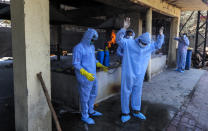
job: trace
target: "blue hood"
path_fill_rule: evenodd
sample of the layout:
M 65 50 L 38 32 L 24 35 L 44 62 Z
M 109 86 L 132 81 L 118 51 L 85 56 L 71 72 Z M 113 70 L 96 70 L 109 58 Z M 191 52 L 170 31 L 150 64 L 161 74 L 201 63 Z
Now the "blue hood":
M 89 29 L 84 33 L 83 39 L 82 37 L 81 43 L 85 45 L 90 45 L 90 43 L 92 39 L 97 40 L 98 38 L 98 34 L 96 30 L 91 28 L 87 28 Z M 93 37 L 94 35 L 94 39 Z
M 137 38 L 136 37 L 136 42 L 139 43 L 138 41 L 141 40 L 142 42 L 147 44 L 147 45 L 151 44 L 151 37 L 149 32 L 145 32 L 147 33 L 144 33 Z

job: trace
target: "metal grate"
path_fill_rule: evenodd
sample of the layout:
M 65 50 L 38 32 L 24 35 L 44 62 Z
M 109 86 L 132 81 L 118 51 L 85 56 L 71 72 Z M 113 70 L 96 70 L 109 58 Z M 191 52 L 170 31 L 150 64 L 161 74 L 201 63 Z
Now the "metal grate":
M 208 10 L 207 12 L 207 16 L 202 16 L 204 15 L 200 12 L 202 11 L 198 11 L 197 24 L 196 33 L 195 48 L 195 58 L 198 54 L 199 55 L 202 57 L 202 67 L 206 66 L 205 65 L 206 57 L 206 53 L 207 39 L 208 23 Z M 201 35 L 203 40 L 202 42 L 199 42 L 199 35 Z M 205 21 L 202 25 L 202 19 L 201 19 L 202 17 L 205 18 Z M 204 32 L 200 32 L 200 29 L 204 28 L 205 26 L 205 28 Z

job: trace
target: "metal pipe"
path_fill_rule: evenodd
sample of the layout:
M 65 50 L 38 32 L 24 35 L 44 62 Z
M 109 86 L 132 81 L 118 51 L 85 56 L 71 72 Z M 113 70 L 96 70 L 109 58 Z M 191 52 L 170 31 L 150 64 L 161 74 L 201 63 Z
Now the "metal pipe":
M 207 22 L 205 22 L 198 28 L 200 29 L 205 25 L 206 25 Z
M 200 11 L 198 11 L 197 24 L 196 33 L 195 46 L 195 55 L 196 55 L 198 47 L 198 37 L 199 31 L 200 17 L 200 13 L 201 15 Z
M 183 29 L 191 18 L 193 16 L 194 12 L 195 11 L 193 11 L 185 23 L 182 27 L 179 33 L 180 34 Z
M 202 65 L 205 66 L 206 52 L 207 36 L 208 24 L 208 18 L 206 16 L 206 22 L 205 35 L 204 49 L 203 52 L 203 58 Z M 207 15 L 208 16 L 208 10 L 207 12 Z

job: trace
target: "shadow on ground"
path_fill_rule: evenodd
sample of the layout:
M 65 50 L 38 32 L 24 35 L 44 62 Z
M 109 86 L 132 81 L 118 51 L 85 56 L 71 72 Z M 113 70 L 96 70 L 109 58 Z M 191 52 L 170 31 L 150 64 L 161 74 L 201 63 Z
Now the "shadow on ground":
M 147 119 L 146 121 L 142 121 L 133 117 L 133 115 L 131 120 L 125 124 L 122 124 L 120 120 L 121 109 L 120 108 L 120 96 L 116 96 L 112 98 L 99 104 L 95 109 L 103 113 L 103 116 L 101 117 L 94 118 L 96 125 L 88 125 L 84 123 L 80 120 L 80 116 L 81 117 L 79 113 L 66 113 L 61 115 L 60 118 L 60 122 L 63 129 L 63 131 L 115 131 L 160 131 L 167 127 L 169 120 L 170 122 L 170 113 L 169 111 L 171 107 L 166 105 L 158 104 L 153 104 L 143 101 L 142 104 L 142 112 L 146 115 Z

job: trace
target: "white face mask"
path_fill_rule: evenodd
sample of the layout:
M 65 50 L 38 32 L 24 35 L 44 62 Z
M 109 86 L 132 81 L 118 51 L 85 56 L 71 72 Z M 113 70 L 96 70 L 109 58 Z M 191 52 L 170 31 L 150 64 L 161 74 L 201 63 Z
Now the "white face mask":
M 131 36 L 130 35 L 129 39 L 133 39 L 135 37 Z
M 128 36 L 125 38 L 129 39 L 133 39 L 133 36 Z

